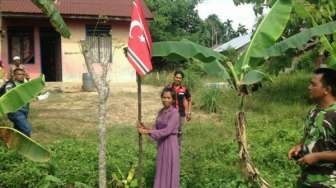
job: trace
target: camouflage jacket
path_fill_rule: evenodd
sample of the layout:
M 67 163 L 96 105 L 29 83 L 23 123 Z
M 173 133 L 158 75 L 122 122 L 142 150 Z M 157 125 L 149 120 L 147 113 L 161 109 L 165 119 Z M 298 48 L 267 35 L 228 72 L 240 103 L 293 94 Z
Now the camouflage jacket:
M 303 155 L 316 152 L 331 151 L 336 151 L 336 104 L 334 104 L 325 109 L 322 109 L 317 107 L 311 110 L 309 114 L 306 119 L 306 123 L 304 131 L 303 146 Z M 326 162 L 321 161 L 316 164 L 310 166 L 306 166 L 302 167 L 302 173 L 301 182 L 304 186 L 301 187 L 331 188 L 336 188 L 336 163 Z

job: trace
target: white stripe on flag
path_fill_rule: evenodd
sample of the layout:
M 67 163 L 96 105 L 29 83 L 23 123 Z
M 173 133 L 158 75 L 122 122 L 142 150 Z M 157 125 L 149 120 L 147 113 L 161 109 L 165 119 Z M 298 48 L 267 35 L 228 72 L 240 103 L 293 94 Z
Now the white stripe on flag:
M 144 74 L 148 73 L 149 72 L 148 68 L 144 65 L 140 58 L 131 50 L 133 49 L 128 48 L 129 52 L 129 56 L 133 61 L 135 65 L 136 63 L 136 65 L 143 73 Z

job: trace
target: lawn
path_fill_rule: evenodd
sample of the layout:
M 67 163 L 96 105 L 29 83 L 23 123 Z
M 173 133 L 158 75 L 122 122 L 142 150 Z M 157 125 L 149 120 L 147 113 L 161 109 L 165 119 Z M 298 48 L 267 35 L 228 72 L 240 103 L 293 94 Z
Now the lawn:
M 98 143 L 96 121 L 96 93 L 89 93 L 79 92 L 79 88 L 75 87 L 61 91 L 51 85 L 47 88 L 52 92 L 47 101 L 32 102 L 30 119 L 33 125 L 33 138 L 47 146 L 52 151 L 52 160 L 45 164 L 33 163 L 19 156 L 14 152 L 10 152 L 0 147 L 0 187 L 98 187 Z M 301 138 L 303 129 L 303 120 L 311 105 L 308 100 L 307 89 L 309 74 L 299 72 L 289 75 L 282 75 L 275 77 L 273 83 L 265 83 L 260 91 L 248 97 L 246 109 L 248 125 L 247 130 L 250 149 L 253 160 L 263 176 L 276 188 L 288 188 L 293 186 L 299 173 L 299 169 L 295 162 L 287 160 L 287 150 Z M 199 84 L 197 89 L 193 90 L 194 104 L 193 120 L 184 126 L 184 136 L 181 160 L 181 187 L 200 188 L 220 188 L 253 187 L 243 177 L 239 169 L 239 165 L 235 135 L 234 116 L 239 98 L 229 89 L 224 90 L 218 101 L 222 101 L 218 112 L 209 114 L 200 110 L 202 95 L 206 90 Z M 111 188 L 112 173 L 116 173 L 119 169 L 125 174 L 131 163 L 137 162 L 137 133 L 134 127 L 136 119 L 136 96 L 135 89 L 130 86 L 116 86 L 111 89 L 112 93 L 109 99 L 109 107 L 107 141 L 107 169 L 108 181 Z M 145 85 L 143 96 L 143 115 L 145 123 L 150 124 L 154 121 L 156 113 L 160 106 L 160 87 L 149 86 Z M 155 143 L 146 137 L 145 144 L 145 169 L 146 187 L 152 187 L 155 170 Z

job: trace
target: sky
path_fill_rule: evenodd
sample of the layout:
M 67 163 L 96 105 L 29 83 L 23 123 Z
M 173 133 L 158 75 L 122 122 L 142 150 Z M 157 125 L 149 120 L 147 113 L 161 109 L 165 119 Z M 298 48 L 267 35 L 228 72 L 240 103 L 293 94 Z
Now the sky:
M 221 20 L 223 22 L 229 19 L 233 20 L 233 25 L 234 29 L 236 29 L 239 23 L 246 26 L 249 30 L 250 32 L 255 22 L 255 16 L 253 10 L 253 6 L 249 4 L 245 5 L 235 6 L 232 0 L 203 0 L 203 2 L 199 4 L 196 8 L 198 11 L 200 17 L 204 20 L 208 15 L 213 14 L 217 14 L 217 15 Z

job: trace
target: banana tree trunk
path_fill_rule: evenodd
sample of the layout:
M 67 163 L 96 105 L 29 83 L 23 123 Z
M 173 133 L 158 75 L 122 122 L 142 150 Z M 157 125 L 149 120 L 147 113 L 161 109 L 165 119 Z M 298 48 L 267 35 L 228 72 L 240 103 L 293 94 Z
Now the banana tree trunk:
M 239 154 L 241 169 L 243 173 L 248 179 L 248 180 L 253 182 L 257 184 L 262 188 L 271 188 L 271 187 L 264 178 L 262 178 L 258 170 L 253 163 L 250 156 L 248 149 L 247 139 L 246 132 L 247 123 L 246 122 L 245 113 L 243 112 L 244 100 L 245 96 L 242 96 L 241 101 L 240 111 L 236 113 L 235 123 L 236 125 L 237 136 L 237 140 L 239 148 Z

